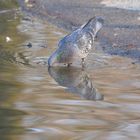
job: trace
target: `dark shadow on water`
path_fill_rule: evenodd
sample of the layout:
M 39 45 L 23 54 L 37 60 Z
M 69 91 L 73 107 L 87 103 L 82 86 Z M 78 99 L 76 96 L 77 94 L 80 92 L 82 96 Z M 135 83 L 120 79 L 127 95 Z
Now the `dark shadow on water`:
M 48 69 L 49 73 L 52 78 L 61 86 L 66 87 L 68 92 L 73 93 L 78 95 L 82 98 L 89 100 L 103 100 L 103 95 L 98 92 L 94 85 L 92 81 L 89 77 L 91 77 L 83 70 L 78 68 L 70 67 L 71 68 L 63 67 L 51 67 L 49 68 Z

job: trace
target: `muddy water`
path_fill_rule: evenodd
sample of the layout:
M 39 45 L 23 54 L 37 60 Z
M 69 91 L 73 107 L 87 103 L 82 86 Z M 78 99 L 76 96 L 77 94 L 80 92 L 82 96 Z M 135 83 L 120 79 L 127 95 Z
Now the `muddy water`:
M 29 139 L 39 140 L 53 139 L 54 140 L 69 139 L 78 140 L 91 140 L 95 139 L 99 140 L 131 140 L 133 139 L 138 140 L 140 136 L 140 72 L 140 64 L 132 64 L 133 60 L 116 56 L 111 56 L 104 54 L 98 49 L 89 55 L 85 71 L 81 69 L 79 63 L 74 67 L 69 68 L 61 67 L 48 69 L 46 62 L 48 57 L 57 46 L 58 40 L 67 33 L 47 23 L 31 17 L 19 18 L 6 17 L 5 15 L 1 15 L 6 18 L 7 24 L 1 22 L 1 31 L 4 27 L 7 32 L 3 32 L 1 39 L 0 75 L 0 140 L 31 140 Z M 6 43 L 5 37 L 8 36 L 13 40 Z M 100 42 L 96 42 L 96 46 L 100 45 Z M 11 24 L 13 28 L 11 32 Z

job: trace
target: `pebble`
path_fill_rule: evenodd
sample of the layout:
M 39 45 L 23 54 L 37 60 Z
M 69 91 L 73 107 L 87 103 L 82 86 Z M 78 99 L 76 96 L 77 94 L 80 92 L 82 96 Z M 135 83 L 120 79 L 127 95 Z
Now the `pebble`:
M 32 43 L 29 42 L 27 45 L 27 47 L 31 48 L 32 47 Z
M 6 38 L 6 42 L 8 42 L 12 41 L 12 40 L 8 35 Z

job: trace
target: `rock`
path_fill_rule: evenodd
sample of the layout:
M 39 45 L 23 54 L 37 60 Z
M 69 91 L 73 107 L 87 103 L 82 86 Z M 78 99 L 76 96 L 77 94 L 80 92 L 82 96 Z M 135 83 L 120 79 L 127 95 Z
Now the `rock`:
M 27 47 L 31 48 L 32 47 L 32 43 L 29 42 L 27 45 Z
M 7 43 L 13 40 L 8 36 L 6 36 L 6 41 Z

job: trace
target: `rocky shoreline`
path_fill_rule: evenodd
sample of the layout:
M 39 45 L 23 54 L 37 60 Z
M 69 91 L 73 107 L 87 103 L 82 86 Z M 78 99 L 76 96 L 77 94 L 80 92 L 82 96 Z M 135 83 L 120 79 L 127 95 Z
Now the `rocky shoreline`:
M 22 0 L 18 0 L 19 3 L 22 8 L 22 10 L 27 12 L 44 20 L 47 20 L 52 23 L 64 29 L 71 31 L 73 30 L 85 22 L 90 18 L 95 16 L 99 16 L 104 18 L 105 19 L 105 23 L 104 27 L 98 35 L 97 39 L 100 43 L 100 49 L 101 49 L 106 53 L 108 53 L 112 55 L 117 55 L 124 56 L 140 60 L 140 22 L 139 18 L 140 16 L 140 12 L 138 11 L 126 10 L 117 8 L 107 7 L 105 5 L 101 4 L 101 0 L 77 0 L 68 1 L 66 0 L 29 0 L 27 4 Z

